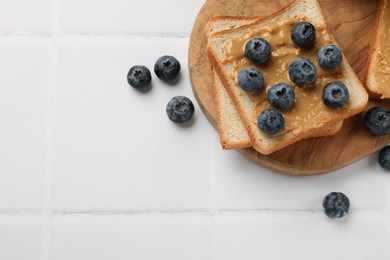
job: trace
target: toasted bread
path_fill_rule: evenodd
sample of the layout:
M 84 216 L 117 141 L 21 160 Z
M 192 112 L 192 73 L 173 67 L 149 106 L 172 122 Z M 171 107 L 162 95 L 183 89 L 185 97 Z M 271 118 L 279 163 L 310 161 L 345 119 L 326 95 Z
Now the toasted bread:
M 214 99 L 216 105 L 217 115 L 217 123 L 220 140 L 221 145 L 223 149 L 239 149 L 246 148 L 251 146 L 251 140 L 245 127 L 241 120 L 239 115 L 232 101 L 224 87 L 217 73 L 213 69 L 213 77 Z M 207 23 L 205 31 L 207 39 L 213 33 L 235 28 L 252 23 L 260 19 L 261 18 L 231 17 L 217 17 L 212 19 Z
M 245 127 L 232 101 L 224 87 L 217 73 L 213 70 L 213 77 L 214 99 L 216 105 L 217 117 L 217 123 L 220 140 L 221 145 L 223 149 L 239 149 L 246 148 L 252 146 L 251 140 Z
M 251 140 L 245 127 L 234 105 L 218 75 L 214 70 L 213 73 L 213 80 L 214 94 L 217 112 L 217 122 L 220 141 L 222 148 L 227 150 L 247 148 L 252 146 Z M 343 122 L 342 120 L 328 126 L 320 127 L 314 136 L 309 136 L 305 138 L 330 136 L 335 134 L 342 128 Z
M 365 85 L 371 97 L 388 101 L 390 101 L 390 0 L 380 0 L 378 4 L 378 9 L 374 36 L 372 41 L 366 74 L 365 81 Z
M 302 139 L 315 136 L 320 136 L 321 129 L 325 127 L 349 117 L 363 110 L 367 103 L 368 97 L 367 93 L 350 66 L 344 57 L 340 68 L 343 72 L 341 80 L 347 87 L 350 95 L 349 103 L 345 108 L 334 110 L 325 107 L 322 103 L 317 105 L 320 107 L 318 115 L 306 116 L 300 120 L 305 120 L 306 128 L 300 127 L 286 130 L 279 134 L 274 136 L 267 135 L 260 131 L 255 120 L 258 115 L 254 109 L 257 104 L 252 97 L 241 90 L 232 74 L 236 73 L 233 64 L 229 60 L 227 49 L 232 40 L 243 38 L 257 30 L 262 28 L 267 25 L 274 24 L 279 21 L 291 18 L 299 18 L 303 17 L 307 20 L 311 22 L 317 27 L 323 27 L 322 37 L 326 37 L 329 43 L 335 44 L 334 38 L 326 28 L 326 23 L 321 11 L 320 7 L 317 1 L 313 0 L 298 0 L 293 2 L 278 12 L 248 25 L 221 32 L 214 33 L 208 38 L 207 50 L 212 64 L 215 68 L 235 106 L 247 130 L 254 148 L 259 152 L 263 154 L 269 154 L 295 142 Z M 295 87 L 295 91 L 307 91 L 306 88 L 299 88 Z M 316 84 L 315 88 L 323 88 L 324 86 Z M 329 80 L 340 78 L 328 77 Z
M 237 149 L 246 148 L 251 146 L 251 140 L 245 127 L 241 120 L 237 111 L 232 101 L 224 87 L 217 73 L 213 70 L 213 78 L 214 96 L 217 112 L 217 123 L 221 146 L 222 144 L 223 149 Z M 232 17 L 228 17 L 216 17 L 210 20 L 206 26 L 206 39 L 213 33 L 235 28 L 252 23 L 262 18 Z M 336 134 L 342 128 L 343 120 L 322 128 L 322 130 L 317 133 L 317 136 L 327 136 Z

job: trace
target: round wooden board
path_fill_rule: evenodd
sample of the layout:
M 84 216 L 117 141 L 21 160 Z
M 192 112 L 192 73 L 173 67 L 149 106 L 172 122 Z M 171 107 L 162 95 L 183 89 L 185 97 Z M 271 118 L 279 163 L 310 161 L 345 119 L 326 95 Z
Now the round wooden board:
M 342 129 L 335 136 L 308 139 L 300 141 L 270 155 L 263 155 L 250 148 L 239 150 L 243 155 L 260 164 L 277 172 L 295 175 L 313 175 L 332 171 L 356 161 L 376 151 L 390 142 L 390 135 L 375 137 L 369 135 L 362 125 L 364 112 L 344 121 Z M 266 16 L 284 7 L 291 1 L 285 0 L 207 0 L 197 17 L 192 31 L 189 48 L 189 61 L 190 77 L 194 93 L 201 108 L 211 123 L 216 127 L 216 113 L 212 90 L 212 81 L 211 66 L 206 55 L 204 28 L 208 20 L 213 17 L 220 16 Z M 371 38 L 376 16 L 377 0 L 319 0 L 320 4 L 330 29 L 351 65 L 360 79 L 363 80 Z M 377 101 L 370 101 L 367 109 L 373 106 L 384 106 L 390 109 L 390 104 Z

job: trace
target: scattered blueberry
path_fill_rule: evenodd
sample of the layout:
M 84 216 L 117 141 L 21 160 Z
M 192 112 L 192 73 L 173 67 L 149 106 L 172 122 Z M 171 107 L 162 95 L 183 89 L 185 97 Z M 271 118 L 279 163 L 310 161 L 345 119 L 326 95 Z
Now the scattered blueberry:
M 375 136 L 379 136 L 384 135 L 390 132 L 390 111 L 382 107 L 375 107 L 370 109 L 365 113 L 364 120 L 364 125 L 366 129 L 367 129 L 369 133 Z
M 286 109 L 290 107 L 291 107 L 295 100 L 295 94 L 294 89 L 290 86 L 284 83 L 278 83 L 270 88 L 268 92 L 268 99 L 271 105 L 272 105 L 276 108 L 281 109 Z
M 165 81 L 170 82 L 174 82 L 177 77 L 181 68 L 181 66 L 179 62 L 175 57 L 166 55 L 161 57 L 156 61 L 156 62 L 154 66 L 154 71 L 158 78 Z
M 382 168 L 388 171 L 390 171 L 390 145 L 387 145 L 381 149 L 379 153 L 378 160 L 379 163 Z
M 263 111 L 259 114 L 258 121 L 258 126 L 261 131 L 268 135 L 274 135 L 280 132 L 284 127 L 285 123 L 284 118 L 282 114 L 276 110 L 272 109 L 267 109 Z
M 325 105 L 329 107 L 334 109 L 338 109 L 343 107 L 348 103 L 349 99 L 349 93 L 347 88 L 343 83 L 339 82 L 334 82 L 327 84 L 323 90 L 322 95 L 322 99 Z
M 317 60 L 321 68 L 325 69 L 326 70 L 332 70 L 336 68 L 341 64 L 342 60 L 342 53 L 339 47 L 335 45 L 325 45 L 318 51 L 317 56 Z
M 307 58 L 303 57 L 299 57 L 293 61 L 289 66 L 289 70 L 288 70 L 290 78 L 297 86 L 303 86 L 309 84 L 311 84 L 315 81 L 317 72 L 316 69 L 315 65 Z
M 341 218 L 345 216 L 349 212 L 350 202 L 347 196 L 340 192 L 332 192 L 326 196 L 323 201 L 323 205 L 324 211 L 327 216 L 331 218 Z
M 247 58 L 251 61 L 256 64 L 262 64 L 266 63 L 269 59 L 271 54 L 271 45 L 265 39 L 261 38 L 253 38 L 247 42 L 245 46 L 245 53 Z
M 151 74 L 148 68 L 144 66 L 140 65 L 136 65 L 136 66 L 131 67 L 127 75 L 127 80 L 130 85 L 134 88 L 138 89 L 142 89 L 151 84 Z
M 174 96 L 168 103 L 166 107 L 166 112 L 170 120 L 177 123 L 183 123 L 189 121 L 192 117 L 194 113 L 194 106 L 191 100 L 188 98 L 184 96 Z
M 241 70 L 238 74 L 237 79 L 240 86 L 244 91 L 249 92 L 257 92 L 263 89 L 264 79 L 261 73 L 257 69 L 253 68 L 246 68 Z
M 315 28 L 311 23 L 307 22 L 298 22 L 293 28 L 291 32 L 291 38 L 294 43 L 297 47 L 306 48 L 310 48 L 314 46 L 315 42 L 316 32 Z

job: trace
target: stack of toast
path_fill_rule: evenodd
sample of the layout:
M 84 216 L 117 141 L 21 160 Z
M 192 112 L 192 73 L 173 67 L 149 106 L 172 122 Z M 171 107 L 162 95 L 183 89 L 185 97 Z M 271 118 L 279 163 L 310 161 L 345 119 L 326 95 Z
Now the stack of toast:
M 365 87 L 359 80 L 344 56 L 340 65 L 335 71 L 323 71 L 315 60 L 315 55 L 323 45 L 338 45 L 333 36 L 327 28 L 320 6 L 316 0 L 296 0 L 281 10 L 269 16 L 261 18 L 253 17 L 217 17 L 210 20 L 206 27 L 207 51 L 213 70 L 213 76 L 214 98 L 217 110 L 217 121 L 221 144 L 224 149 L 238 149 L 252 147 L 260 153 L 267 155 L 279 150 L 300 140 L 308 138 L 335 135 L 341 128 L 344 120 L 364 110 L 368 101 L 368 93 L 373 97 L 385 99 L 390 98 L 390 90 L 386 93 L 382 91 L 383 87 L 378 87 L 385 77 L 389 77 L 389 65 L 383 57 L 383 53 L 389 53 L 390 41 L 378 41 L 386 44 L 374 44 L 372 50 L 373 55 L 369 66 L 377 73 L 367 73 L 367 86 L 369 81 L 376 84 Z M 267 93 L 271 87 L 278 83 L 284 83 L 292 86 L 295 92 L 295 102 L 291 109 L 276 109 L 284 116 L 285 126 L 279 134 L 269 135 L 260 129 L 257 119 L 260 113 L 269 108 L 273 108 L 267 99 Z M 288 66 L 292 60 L 300 56 L 311 57 L 318 71 L 316 79 L 311 86 L 300 87 L 293 83 L 288 74 Z M 254 64 L 245 57 L 244 43 L 254 37 L 261 37 L 273 43 L 271 56 L 269 64 L 262 65 Z M 309 52 L 301 50 L 287 41 L 291 41 L 289 30 L 298 22 L 310 22 L 316 29 L 316 42 L 314 46 Z M 340 82 L 346 86 L 349 94 L 349 101 L 344 107 L 336 109 L 327 107 L 320 96 L 326 85 L 333 82 Z M 237 71 L 246 67 L 253 67 L 264 73 L 264 89 L 259 93 L 248 93 L 241 88 L 237 79 Z M 382 0 L 376 28 L 383 28 L 383 21 L 389 20 L 390 10 L 387 0 Z M 387 31 L 390 35 L 389 26 L 379 30 Z M 382 33 L 377 33 L 376 38 L 384 37 Z M 273 73 L 277 73 L 278 77 L 274 77 Z M 277 82 L 275 78 L 282 82 Z

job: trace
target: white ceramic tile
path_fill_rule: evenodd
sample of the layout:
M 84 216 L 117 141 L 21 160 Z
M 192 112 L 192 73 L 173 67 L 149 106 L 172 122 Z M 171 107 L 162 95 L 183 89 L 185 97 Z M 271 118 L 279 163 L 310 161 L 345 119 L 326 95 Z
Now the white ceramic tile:
M 369 215 L 361 216 L 351 214 L 344 219 L 336 220 L 329 219 L 321 213 L 310 214 L 262 215 L 246 218 L 225 218 L 217 223 L 217 245 L 218 259 L 230 260 L 243 259 L 247 260 L 256 259 L 273 259 L 308 260 L 315 259 L 319 260 L 334 259 L 370 259 L 374 258 L 380 260 L 388 259 L 390 252 L 389 245 L 390 241 L 387 228 L 382 218 Z
M 132 1 L 124 0 L 85 0 L 81 2 L 77 0 L 61 1 L 59 17 L 60 31 L 67 33 L 154 33 L 160 34 L 171 33 L 190 33 L 194 21 L 204 2 L 203 0 L 192 0 L 188 1 L 174 0 L 167 0 L 163 1 L 155 0 Z
M 43 204 L 43 195 L 44 177 L 46 173 L 45 158 L 46 146 L 45 142 L 47 109 L 47 97 L 49 62 L 48 44 L 44 41 L 20 39 L 15 40 L 9 39 L 1 39 L 0 44 L 0 117 L 1 124 L 0 133 L 0 210 L 40 209 Z
M 187 67 L 187 50 L 188 39 L 139 39 L 105 40 L 99 38 L 88 40 L 64 40 L 59 44 L 58 73 L 58 99 L 55 129 L 55 153 L 52 195 L 52 206 L 54 210 L 78 211 L 99 210 L 170 210 L 189 211 L 207 210 L 209 202 L 209 173 L 211 138 L 209 133 L 214 131 L 196 104 L 190 85 Z M 166 104 L 175 95 L 185 95 L 194 101 L 196 111 L 192 123 L 185 126 L 179 126 L 168 119 L 165 110 Z M 165 54 L 175 55 L 182 64 L 181 79 L 177 85 L 164 84 L 154 75 L 153 64 L 158 57 Z M 140 93 L 128 85 L 126 78 L 129 68 L 136 64 L 145 64 L 153 71 L 153 87 L 148 93 Z
M 0 259 L 5 260 L 39 260 L 41 256 L 42 242 L 42 225 L 40 222 L 32 221 L 8 221 L 0 220 Z
M 85 222 L 75 221 L 54 222 L 51 229 L 50 260 L 64 260 L 68 259 L 77 260 L 91 259 L 98 260 L 124 260 L 132 259 L 143 260 L 166 259 L 206 260 L 211 258 L 211 228 L 209 223 L 205 221 L 181 220 L 167 220 L 145 221 L 141 220 L 133 221 L 124 220 L 116 222 L 108 222 L 101 221 L 95 222 L 90 220 Z
M 389 174 L 380 169 L 377 163 L 376 155 L 372 155 L 349 166 L 339 170 L 319 176 L 303 177 L 296 177 L 279 174 L 264 168 L 246 159 L 236 151 L 223 151 L 219 149 L 217 152 L 217 161 L 222 162 L 216 164 L 217 184 L 217 204 L 219 209 L 237 209 L 241 210 L 252 209 L 305 210 L 321 210 L 323 197 L 329 193 L 335 191 L 344 192 L 350 199 L 353 207 L 361 209 L 381 209 L 386 208 L 386 179 L 390 178 Z
M 16 33 L 24 32 L 32 33 L 49 34 L 51 29 L 52 5 L 51 7 L 52 1 L 50 0 L 16 0 L 8 1 L 4 0 L 0 2 L 0 33 Z

